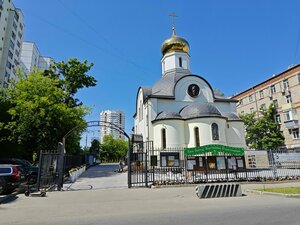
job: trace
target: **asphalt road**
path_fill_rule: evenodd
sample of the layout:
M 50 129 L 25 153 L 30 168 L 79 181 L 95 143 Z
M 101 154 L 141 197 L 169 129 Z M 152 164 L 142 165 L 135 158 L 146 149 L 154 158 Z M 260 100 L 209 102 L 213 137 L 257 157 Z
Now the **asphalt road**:
M 288 198 L 280 196 L 259 195 L 252 193 L 247 193 L 247 196 L 242 197 L 211 199 L 198 199 L 195 194 L 194 187 L 183 187 L 147 189 L 143 188 L 129 189 L 125 187 L 103 188 L 109 186 L 101 186 L 97 180 L 102 179 L 102 174 L 100 171 L 97 178 L 93 178 L 86 174 L 79 183 L 86 182 L 94 185 L 98 182 L 99 188 L 84 190 L 55 192 L 47 193 L 47 197 L 43 198 L 37 197 L 26 197 L 20 194 L 18 199 L 8 204 L 0 205 L 0 224 L 27 225 L 107 225 L 115 225 L 119 224 L 126 225 L 151 225 L 155 224 L 164 225 L 168 224 L 177 225 L 269 225 L 299 225 L 300 217 L 300 198 Z M 109 169 L 106 178 L 110 177 L 111 185 L 118 179 L 118 175 L 111 174 Z M 299 182 L 294 184 L 298 186 Z M 293 184 L 287 184 L 288 187 Z

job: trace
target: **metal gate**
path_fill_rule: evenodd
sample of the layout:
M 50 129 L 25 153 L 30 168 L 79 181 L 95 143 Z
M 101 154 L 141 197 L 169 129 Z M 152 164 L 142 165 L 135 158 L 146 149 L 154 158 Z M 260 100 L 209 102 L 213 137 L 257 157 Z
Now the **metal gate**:
M 64 162 L 64 149 L 62 144 L 59 144 L 58 149 L 53 151 L 49 151 L 43 150 L 40 152 L 39 165 L 38 177 L 37 184 L 37 188 L 38 190 L 43 189 L 57 188 L 57 190 L 61 190 L 63 184 Z
M 151 179 L 151 174 L 148 169 L 149 165 L 148 166 L 149 160 L 149 151 L 153 148 L 153 144 L 152 140 L 147 142 L 133 143 L 133 145 L 130 154 L 130 164 L 128 167 L 129 172 L 128 170 L 129 175 L 128 184 L 129 187 L 149 187 L 149 183 L 153 181 L 149 180 Z

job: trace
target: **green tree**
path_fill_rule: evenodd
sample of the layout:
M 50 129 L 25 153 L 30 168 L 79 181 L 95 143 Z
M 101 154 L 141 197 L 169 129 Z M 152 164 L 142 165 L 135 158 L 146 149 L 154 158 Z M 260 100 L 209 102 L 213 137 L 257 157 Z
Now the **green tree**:
M 113 135 L 106 135 L 105 137 L 104 135 L 103 141 L 101 145 L 101 159 L 104 161 L 114 161 L 116 162 L 120 160 L 120 159 L 124 159 L 127 153 L 128 147 L 128 143 L 125 141 L 121 139 L 115 139 L 111 136 Z
M 58 85 L 61 89 L 65 91 L 66 94 L 63 101 L 71 106 L 77 106 L 83 104 L 79 100 L 74 97 L 80 88 L 95 86 L 96 84 L 96 79 L 86 73 L 92 68 L 93 64 L 94 63 L 88 64 L 86 60 L 81 62 L 75 58 L 71 58 L 66 62 L 63 61 L 54 63 L 50 68 L 44 71 L 44 75 L 59 80 Z
M 255 119 L 255 113 L 252 113 L 244 115 L 240 115 L 243 120 L 246 127 L 246 142 L 249 147 L 256 149 L 276 149 L 279 147 L 284 145 L 284 138 L 280 130 L 280 126 L 275 122 L 275 116 L 277 113 L 276 109 L 272 103 L 267 110 L 261 108 L 259 112 L 260 112 L 260 117 Z
M 100 147 L 100 143 L 99 140 L 95 139 L 93 139 L 91 143 L 91 145 L 89 149 L 89 153 L 95 154 L 95 155 L 99 156 Z
M 12 120 L 5 125 L 4 128 L 10 131 L 10 138 L 25 146 L 27 154 L 32 156 L 33 153 L 39 153 L 40 150 L 51 149 L 56 149 L 57 144 L 68 131 L 75 127 L 80 127 L 67 139 L 67 150 L 70 153 L 78 152 L 80 149 L 79 143 L 81 130 L 83 131 L 85 124 L 84 117 L 89 110 L 87 107 L 79 106 L 73 106 L 71 107 L 67 104 L 65 104 L 65 100 L 69 94 L 65 90 L 60 87 L 61 80 L 57 78 L 45 77 L 42 72 L 34 71 L 26 78 L 21 80 L 15 84 L 15 88 L 9 89 L 8 94 L 10 103 L 12 107 L 8 110 Z
M 5 128 L 4 125 L 11 121 L 12 121 L 11 115 L 7 112 L 12 106 L 11 102 L 8 99 L 6 94 L 4 90 L 0 90 L 0 147 L 1 145 L 0 157 L 12 157 L 16 155 L 18 155 L 21 157 L 26 158 L 26 154 L 23 154 L 23 150 L 21 145 L 9 138 L 11 134 L 10 130 Z

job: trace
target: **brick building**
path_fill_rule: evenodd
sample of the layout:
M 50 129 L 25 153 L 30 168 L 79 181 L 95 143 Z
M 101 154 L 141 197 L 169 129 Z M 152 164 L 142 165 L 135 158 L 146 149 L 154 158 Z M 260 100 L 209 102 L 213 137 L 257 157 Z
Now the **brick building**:
M 232 97 L 232 98 L 240 101 L 237 104 L 237 112 L 240 114 L 244 114 L 252 112 L 256 112 L 258 117 L 260 107 L 268 108 L 272 101 L 276 107 L 278 113 L 274 119 L 280 124 L 280 130 L 282 131 L 285 138 L 285 147 L 289 149 L 300 149 L 299 123 L 298 121 L 300 114 L 300 64 L 290 67 L 286 70 L 276 75 L 274 75 L 270 78 Z

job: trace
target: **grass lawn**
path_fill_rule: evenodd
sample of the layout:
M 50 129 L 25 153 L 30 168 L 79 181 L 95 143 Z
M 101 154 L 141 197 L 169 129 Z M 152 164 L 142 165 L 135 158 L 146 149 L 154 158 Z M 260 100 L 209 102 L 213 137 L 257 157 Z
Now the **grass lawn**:
M 281 188 L 271 188 L 259 189 L 259 191 L 272 192 L 286 194 L 300 194 L 300 187 L 285 187 Z

